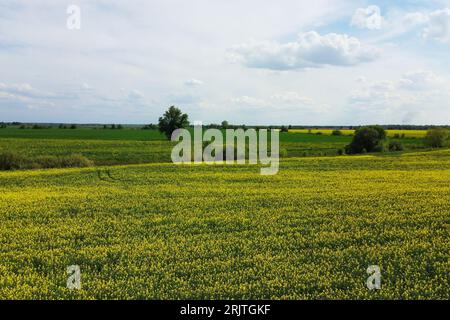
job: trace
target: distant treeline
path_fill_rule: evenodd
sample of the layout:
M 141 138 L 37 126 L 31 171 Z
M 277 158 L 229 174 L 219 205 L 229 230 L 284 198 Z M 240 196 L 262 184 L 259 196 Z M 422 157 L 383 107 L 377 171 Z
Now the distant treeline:
M 150 123 L 145 125 L 131 124 L 125 125 L 117 124 L 71 124 L 49 123 L 34 123 L 12 122 L 0 122 L 0 128 L 5 128 L 9 126 L 16 126 L 23 129 L 27 128 L 32 129 L 48 129 L 52 128 L 67 129 L 76 129 L 77 127 L 99 129 L 115 129 L 130 128 L 150 130 L 154 130 L 158 129 L 158 125 Z M 215 128 L 222 129 L 227 128 L 234 129 L 241 128 L 246 129 L 250 128 L 259 129 L 336 129 L 334 130 L 357 129 L 363 126 L 359 125 L 357 126 L 322 126 L 300 125 L 248 125 L 242 124 L 238 125 L 234 124 L 207 124 L 202 126 L 206 128 Z M 382 125 L 380 126 L 387 130 L 426 130 L 438 127 L 450 129 L 450 125 L 394 125 Z

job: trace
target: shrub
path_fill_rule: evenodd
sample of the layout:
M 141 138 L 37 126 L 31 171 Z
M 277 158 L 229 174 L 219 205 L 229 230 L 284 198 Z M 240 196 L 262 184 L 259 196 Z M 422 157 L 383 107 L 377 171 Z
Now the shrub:
M 400 141 L 396 140 L 392 140 L 391 142 L 390 140 L 388 147 L 389 151 L 400 151 L 404 150 L 404 146 L 403 145 Z
M 87 158 L 83 156 L 78 154 L 74 154 L 66 156 L 39 156 L 35 158 L 28 158 L 15 153 L 9 152 L 0 153 L 0 170 L 32 169 L 43 168 L 57 168 L 80 167 L 88 167 L 93 165 L 93 162 Z
M 445 143 L 448 138 L 448 130 L 444 128 L 435 128 L 427 131 L 426 138 L 425 136 L 424 142 L 425 146 L 436 148 L 442 147 L 446 144 Z
M 17 153 L 9 152 L 2 152 L 4 153 L 0 153 L 0 170 L 11 170 L 18 169 L 22 166 L 23 162 L 23 158 L 19 155 Z
M 333 136 L 342 136 L 342 134 L 343 136 L 342 131 L 338 130 L 333 130 L 332 133 Z
M 288 130 L 286 126 L 282 126 L 280 130 L 280 132 L 288 132 Z
M 281 148 L 279 151 L 279 157 L 284 158 L 288 157 L 288 152 L 286 148 Z
M 65 168 L 68 167 L 89 167 L 93 165 L 93 162 L 87 158 L 79 154 L 71 154 L 73 155 L 58 157 L 57 167 Z
M 345 150 L 347 154 L 353 154 L 369 152 L 382 152 L 387 148 L 385 143 L 386 139 L 386 132 L 382 127 L 378 126 L 368 126 L 366 127 L 361 127 L 356 131 L 352 141 L 349 145 L 347 145 Z
M 70 129 L 75 129 L 78 127 L 74 124 L 73 123 L 70 127 Z

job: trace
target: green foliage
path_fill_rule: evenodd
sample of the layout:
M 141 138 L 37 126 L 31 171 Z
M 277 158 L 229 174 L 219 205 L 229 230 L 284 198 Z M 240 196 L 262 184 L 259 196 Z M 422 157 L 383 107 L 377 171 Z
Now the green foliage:
M 336 136 L 341 136 L 343 135 L 342 131 L 338 130 L 333 130 L 331 134 L 331 135 Z
M 365 126 L 367 127 L 362 127 L 356 130 L 355 134 L 351 143 L 346 146 L 346 154 L 353 154 L 371 152 L 381 152 L 385 151 L 386 147 L 386 131 L 380 126 Z
M 159 128 L 160 132 L 164 133 L 169 140 L 170 140 L 172 133 L 177 129 L 181 128 L 185 128 L 189 125 L 188 116 L 187 114 L 183 114 L 181 110 L 175 106 L 171 106 L 164 114 L 163 117 L 159 117 Z
M 449 131 L 447 129 L 443 128 L 435 128 L 427 131 L 426 137 L 424 138 L 424 142 L 425 146 L 435 148 L 443 147 L 445 144 L 447 140 L 449 135 Z
M 396 151 L 402 151 L 404 150 L 404 146 L 401 141 L 397 140 L 391 140 L 389 143 L 388 147 L 389 151 L 393 152 Z
M 60 156 L 48 155 L 44 156 L 28 157 L 15 152 L 2 152 L 0 155 L 0 170 L 32 169 L 43 168 L 57 168 L 80 167 L 88 167 L 93 165 L 93 162 L 81 155 L 75 154 Z
M 229 128 L 229 124 L 228 121 L 224 120 L 223 122 L 222 120 L 221 126 L 224 130 L 225 129 Z
M 18 153 L 10 152 L 3 152 L 1 153 L 0 154 L 0 170 L 11 170 L 18 169 L 22 166 L 23 160 L 24 159 L 17 154 Z

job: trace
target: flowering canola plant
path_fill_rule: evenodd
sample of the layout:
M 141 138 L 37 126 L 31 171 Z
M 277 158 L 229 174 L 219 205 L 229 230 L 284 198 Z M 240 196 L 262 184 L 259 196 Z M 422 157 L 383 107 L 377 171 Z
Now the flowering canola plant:
M 260 176 L 258 166 L 241 165 L 229 166 L 197 164 L 179 166 L 168 163 L 108 167 L 109 175 L 98 175 L 105 168 L 58 169 L 0 172 L 0 299 L 326 299 L 449 299 L 449 284 L 450 150 L 392 156 L 359 156 L 292 158 L 281 160 L 279 174 L 272 176 Z M 379 265 L 381 272 L 381 290 L 368 290 L 366 285 L 368 265 Z M 81 271 L 81 290 L 71 290 L 66 287 L 67 266 L 78 265 Z

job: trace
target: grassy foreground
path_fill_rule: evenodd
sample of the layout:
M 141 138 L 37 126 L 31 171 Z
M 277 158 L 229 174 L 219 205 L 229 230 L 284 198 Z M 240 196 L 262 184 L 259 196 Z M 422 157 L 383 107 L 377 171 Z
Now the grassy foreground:
M 109 176 L 104 168 L 64 169 L 0 172 L 0 299 L 40 298 L 45 299 L 72 298 L 103 299 L 107 298 L 188 299 L 211 298 L 336 299 L 340 298 L 449 299 L 449 238 L 450 150 L 394 156 L 357 156 L 286 159 L 282 161 L 279 174 L 272 176 L 260 176 L 257 166 L 231 166 L 154 164 L 111 167 Z M 382 274 L 382 289 L 370 292 L 365 286 L 368 265 L 380 265 Z M 68 291 L 66 267 L 75 264 L 81 267 L 82 290 Z

